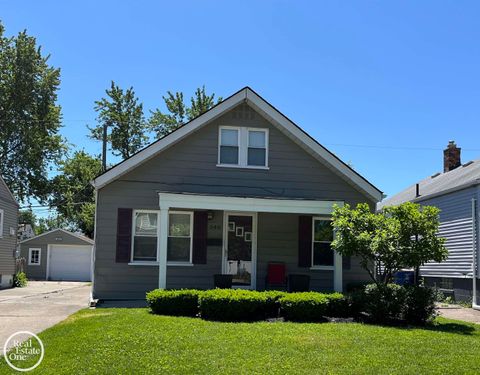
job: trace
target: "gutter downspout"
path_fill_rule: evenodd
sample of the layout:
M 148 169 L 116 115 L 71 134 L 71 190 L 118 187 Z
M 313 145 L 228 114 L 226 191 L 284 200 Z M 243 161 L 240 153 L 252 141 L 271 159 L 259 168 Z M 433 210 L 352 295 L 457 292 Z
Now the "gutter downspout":
M 472 275 L 473 284 L 472 287 L 472 292 L 473 296 L 472 301 L 472 308 L 480 311 L 480 305 L 478 305 L 477 296 L 477 288 L 478 262 L 479 235 L 478 216 L 477 205 L 477 201 L 474 197 L 472 200 L 472 222 L 473 238 Z

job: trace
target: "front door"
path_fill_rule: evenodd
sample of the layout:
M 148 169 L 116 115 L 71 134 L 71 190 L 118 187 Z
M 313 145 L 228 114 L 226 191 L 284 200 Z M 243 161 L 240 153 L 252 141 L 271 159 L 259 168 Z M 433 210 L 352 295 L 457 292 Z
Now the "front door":
M 223 273 L 233 275 L 233 287 L 255 289 L 256 279 L 256 214 L 242 213 L 225 213 L 224 249 L 223 254 Z

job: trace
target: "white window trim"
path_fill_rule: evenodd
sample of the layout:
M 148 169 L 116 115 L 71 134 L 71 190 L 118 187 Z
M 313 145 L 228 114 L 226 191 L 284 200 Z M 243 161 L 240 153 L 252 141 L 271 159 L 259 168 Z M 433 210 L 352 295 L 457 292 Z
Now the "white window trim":
M 194 211 L 170 211 L 168 212 L 167 235 L 167 244 L 168 242 L 168 238 L 172 237 L 173 238 L 190 238 L 190 248 L 189 261 L 167 261 L 167 266 L 184 266 L 193 265 L 193 225 Z M 182 214 L 190 216 L 190 232 L 189 237 L 181 236 L 170 236 L 169 231 L 170 214 Z M 168 253 L 168 247 L 167 249 L 167 255 Z
M 218 135 L 217 158 L 217 167 L 252 169 L 258 169 L 269 170 L 269 128 L 240 127 L 232 126 L 225 126 L 223 125 L 219 127 Z M 221 134 L 223 129 L 230 130 L 236 130 L 238 135 L 237 145 L 238 143 L 238 164 L 229 164 L 221 163 L 220 155 L 221 141 Z M 265 166 L 248 165 L 249 131 L 265 132 Z
M 4 210 L 2 209 L 0 209 L 0 238 L 3 238 L 4 222 Z
M 143 261 L 134 260 L 134 250 L 136 221 L 136 213 L 152 213 L 157 214 L 157 231 L 156 235 L 157 239 L 157 249 L 158 247 L 159 235 L 160 219 L 159 210 L 134 209 L 132 212 L 132 224 L 131 247 L 131 257 L 129 265 L 134 265 L 132 264 L 138 265 L 142 264 L 143 265 L 153 265 L 158 264 L 158 250 L 157 252 L 156 259 L 151 261 L 141 260 Z M 143 237 L 148 237 L 147 235 Z
M 335 251 L 334 254 L 334 258 L 333 265 L 330 266 L 326 265 L 314 265 L 314 244 L 315 242 L 324 243 L 330 243 L 334 240 L 330 241 L 315 241 L 315 222 L 316 220 L 323 221 L 332 221 L 331 217 L 321 216 L 315 216 L 313 217 L 312 218 L 312 234 L 311 255 L 311 265 L 310 269 L 313 270 L 334 270 L 335 268 Z
M 40 266 L 41 264 L 41 248 L 29 248 L 28 263 L 29 266 Z M 38 256 L 38 263 L 33 263 L 31 262 L 32 258 L 32 252 L 38 250 L 39 255 Z

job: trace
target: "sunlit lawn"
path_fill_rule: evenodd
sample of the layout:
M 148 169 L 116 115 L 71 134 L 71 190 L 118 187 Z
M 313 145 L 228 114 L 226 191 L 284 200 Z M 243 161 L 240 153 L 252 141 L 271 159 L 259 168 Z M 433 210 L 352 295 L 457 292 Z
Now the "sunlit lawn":
M 423 373 L 478 373 L 480 369 L 480 327 L 472 324 L 439 319 L 436 326 L 429 328 L 398 328 L 349 323 L 300 324 L 296 323 L 221 323 L 204 321 L 200 319 L 168 317 L 152 315 L 147 309 L 99 309 L 80 311 L 63 322 L 40 334 L 46 349 L 44 360 L 33 373 L 58 374 L 80 374 L 95 373 L 104 374 L 145 373 L 184 374 L 188 373 L 223 374 L 255 373 L 259 374 L 320 373 L 418 374 Z M 1 358 L 0 373 L 9 373 L 9 368 Z

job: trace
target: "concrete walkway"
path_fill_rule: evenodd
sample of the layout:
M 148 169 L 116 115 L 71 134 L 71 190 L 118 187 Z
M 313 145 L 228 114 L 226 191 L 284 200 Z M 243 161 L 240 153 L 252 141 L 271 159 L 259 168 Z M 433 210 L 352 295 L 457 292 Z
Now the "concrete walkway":
M 460 320 L 473 323 L 480 324 L 480 311 L 470 308 L 465 308 L 460 306 L 454 305 L 448 306 L 440 306 L 438 309 L 440 316 L 450 319 Z
M 32 281 L 31 280 L 25 288 L 16 288 L 0 290 L 0 348 L 3 355 L 3 345 L 10 335 L 18 331 L 25 330 L 35 333 L 40 332 L 54 325 L 63 320 L 73 313 L 83 308 L 88 307 L 91 287 L 89 283 L 79 282 Z

